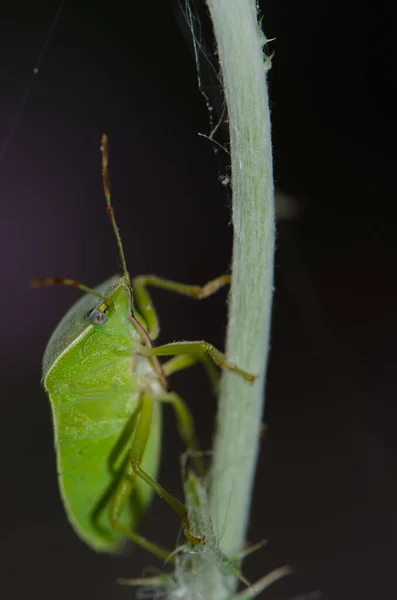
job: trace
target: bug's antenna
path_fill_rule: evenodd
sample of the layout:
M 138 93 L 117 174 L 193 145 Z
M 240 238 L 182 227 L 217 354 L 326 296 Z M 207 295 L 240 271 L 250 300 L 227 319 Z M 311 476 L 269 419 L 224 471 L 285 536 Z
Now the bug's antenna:
M 114 209 L 111 201 L 110 184 L 108 169 L 108 152 L 109 146 L 107 134 L 103 134 L 101 142 L 102 162 L 103 186 L 107 204 L 107 210 L 114 232 L 119 250 L 123 271 L 128 284 L 131 285 L 130 276 L 127 267 L 122 243 L 119 231 L 115 217 Z
M 62 285 L 71 286 L 77 288 L 95 296 L 103 300 L 106 304 L 106 298 L 101 294 L 95 290 L 73 279 L 65 278 L 49 277 L 51 278 L 36 278 L 31 281 L 31 287 L 35 288 L 39 287 L 57 285 Z

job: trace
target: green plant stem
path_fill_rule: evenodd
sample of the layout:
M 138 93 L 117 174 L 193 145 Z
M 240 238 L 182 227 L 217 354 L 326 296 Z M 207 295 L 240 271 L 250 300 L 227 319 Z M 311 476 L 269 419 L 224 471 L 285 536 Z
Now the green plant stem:
M 217 45 L 228 113 L 231 147 L 234 239 L 232 269 L 233 280 L 230 294 L 229 317 L 226 349 L 227 359 L 258 376 L 256 383 L 251 385 L 234 373 L 225 372 L 222 378 L 210 495 L 210 506 L 214 525 L 222 525 L 226 516 L 221 547 L 226 556 L 237 556 L 245 541 L 264 405 L 264 386 L 268 352 L 273 283 L 274 241 L 274 194 L 270 122 L 265 62 L 262 47 L 266 39 L 260 31 L 257 19 L 255 3 L 251 0 L 207 0 L 212 19 Z

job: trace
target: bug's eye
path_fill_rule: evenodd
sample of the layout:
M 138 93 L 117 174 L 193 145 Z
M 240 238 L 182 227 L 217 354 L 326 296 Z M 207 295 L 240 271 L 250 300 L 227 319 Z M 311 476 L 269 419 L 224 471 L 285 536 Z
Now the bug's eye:
M 105 324 L 108 320 L 108 316 L 102 311 L 98 309 L 94 309 L 89 313 L 89 318 L 92 323 L 96 325 L 101 325 Z

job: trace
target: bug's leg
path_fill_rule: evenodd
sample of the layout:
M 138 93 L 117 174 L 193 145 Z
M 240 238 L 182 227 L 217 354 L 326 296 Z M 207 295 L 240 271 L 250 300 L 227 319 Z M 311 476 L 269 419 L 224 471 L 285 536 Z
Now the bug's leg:
M 139 414 L 139 407 L 134 410 L 134 411 L 123 430 L 120 437 L 117 441 L 110 453 L 108 459 L 108 464 L 109 468 L 114 475 L 116 475 L 118 471 L 119 467 L 117 463 L 123 455 L 123 453 L 128 446 L 135 430 L 137 421 Z
M 192 457 L 199 475 L 204 475 L 205 471 L 205 465 L 202 457 L 200 453 L 201 450 L 195 433 L 194 420 L 188 407 L 182 398 L 177 394 L 173 392 L 169 392 L 160 397 L 159 401 L 172 404 L 175 412 L 179 434 L 186 446 L 195 453 Z
M 219 380 L 219 374 L 214 363 L 206 353 L 202 352 L 201 354 L 183 354 L 175 356 L 166 362 L 162 364 L 164 375 L 167 377 L 177 372 L 195 365 L 200 362 L 202 363 L 206 371 L 213 389 L 216 395 L 218 390 Z
M 120 533 L 135 543 L 151 553 L 166 561 L 172 552 L 148 540 L 143 536 L 123 525 L 120 521 L 121 514 L 126 506 L 129 500 L 134 487 L 133 481 L 125 478 L 122 478 L 110 505 L 109 518 L 112 527 Z
M 161 278 L 154 275 L 144 275 L 134 278 L 133 283 L 134 296 L 139 310 L 147 323 L 149 337 L 153 340 L 157 339 L 159 332 L 159 321 L 149 293 L 147 289 L 150 286 L 165 289 L 179 294 L 186 295 L 193 298 L 200 299 L 210 296 L 222 287 L 231 283 L 231 275 L 226 274 L 212 280 L 203 286 L 187 285 Z
M 139 352 L 147 356 L 171 356 L 183 354 L 190 354 L 201 355 L 205 353 L 211 357 L 215 364 L 222 368 L 230 370 L 235 372 L 243 377 L 248 381 L 252 383 L 257 379 L 257 376 L 249 373 L 239 367 L 236 364 L 226 361 L 224 354 L 219 351 L 212 345 L 204 341 L 193 341 L 189 342 L 175 342 L 155 347 L 142 347 Z
M 140 477 L 144 481 L 161 497 L 166 501 L 169 505 L 180 517 L 182 521 L 185 535 L 190 542 L 196 545 L 202 542 L 204 538 L 195 536 L 190 529 L 186 507 L 167 491 L 144 471 L 140 466 L 149 437 L 151 428 L 154 402 L 152 394 L 146 391 L 141 394 L 140 405 L 141 409 L 125 472 L 112 499 L 109 510 L 110 521 L 113 527 L 134 541 L 153 551 L 153 544 L 144 539 L 143 544 L 139 535 L 122 526 L 119 520 L 133 490 L 136 477 Z M 166 554 L 167 558 L 169 553 L 158 549 L 153 552 L 163 558 Z

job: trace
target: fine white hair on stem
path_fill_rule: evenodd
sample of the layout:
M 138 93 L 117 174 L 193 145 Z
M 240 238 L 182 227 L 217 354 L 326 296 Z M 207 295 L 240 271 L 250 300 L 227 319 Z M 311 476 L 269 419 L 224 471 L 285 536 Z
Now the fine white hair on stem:
M 255 3 L 251 0 L 206 0 L 213 24 L 229 121 L 232 174 L 232 216 L 234 231 L 232 270 L 233 278 L 229 301 L 229 317 L 226 348 L 227 359 L 259 377 L 253 386 L 232 372 L 223 372 L 219 404 L 210 494 L 210 512 L 225 510 L 230 498 L 230 482 L 236 482 L 228 510 L 227 526 L 221 543 L 222 551 L 228 556 L 237 556 L 245 541 L 264 405 L 264 386 L 269 342 L 271 309 L 273 290 L 274 228 L 274 195 L 270 119 L 266 78 L 267 65 L 264 60 L 263 45 L 267 42 L 258 25 Z
M 258 377 L 253 385 L 235 373 L 224 371 L 222 378 L 209 495 L 203 483 L 191 474 L 185 480 L 185 497 L 192 531 L 205 536 L 205 543 L 193 548 L 187 544 L 178 549 L 175 572 L 168 577 L 168 598 L 190 600 L 251 600 L 279 578 L 291 572 L 290 567 L 282 567 L 266 575 L 253 585 L 246 581 L 240 570 L 241 552 L 245 542 L 264 406 L 264 389 L 269 343 L 273 280 L 275 221 L 270 120 L 266 75 L 270 61 L 262 52 L 267 41 L 258 24 L 256 6 L 254 0 L 206 0 L 212 20 L 221 72 L 219 76 L 224 90 L 230 134 L 232 201 L 232 218 L 234 233 L 232 268 L 233 279 L 230 293 L 226 353 L 227 359 Z M 225 516 L 221 538 L 215 534 L 213 525 L 218 515 Z M 239 578 L 247 587 L 238 595 L 233 595 Z M 198 44 L 194 41 L 196 60 Z
M 270 322 L 273 291 L 273 273 L 275 226 L 274 193 L 270 117 L 266 77 L 271 60 L 262 52 L 268 41 L 258 22 L 256 7 L 254 0 L 206 0 L 212 22 L 220 68 L 217 78 L 222 84 L 228 119 L 230 138 L 232 203 L 232 220 L 234 231 L 232 270 L 233 278 L 229 300 L 229 313 L 226 348 L 226 358 L 259 377 L 253 385 L 234 373 L 224 371 L 221 385 L 209 499 L 210 518 L 206 524 L 210 529 L 218 514 L 226 515 L 222 538 L 219 542 L 219 552 L 226 557 L 238 557 L 245 542 L 264 406 L 264 389 L 270 334 Z M 215 578 L 217 592 L 210 596 L 215 600 L 229 597 L 237 582 L 232 573 L 226 578 Z M 196 37 L 191 11 L 186 10 L 192 34 L 197 66 L 199 72 L 198 55 L 200 44 Z M 272 580 L 270 575 L 257 584 L 261 590 Z M 275 579 L 289 571 L 287 567 L 274 574 Z M 198 71 L 199 87 L 203 93 L 201 78 Z M 204 94 L 208 107 L 208 97 Z

